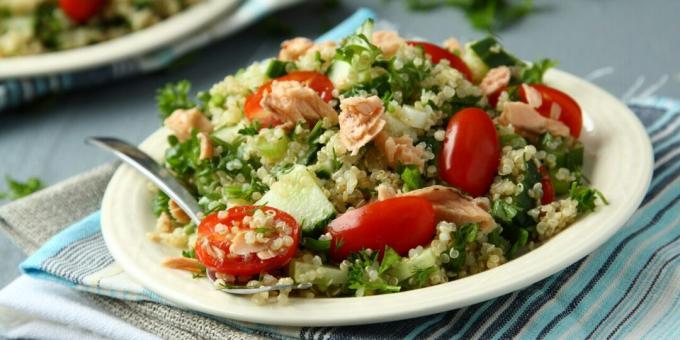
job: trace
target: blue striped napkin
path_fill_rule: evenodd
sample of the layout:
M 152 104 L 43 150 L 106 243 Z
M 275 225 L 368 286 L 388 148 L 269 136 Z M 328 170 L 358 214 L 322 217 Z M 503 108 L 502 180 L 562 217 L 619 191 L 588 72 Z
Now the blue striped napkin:
M 417 338 L 428 336 L 446 338 L 498 338 L 607 337 L 680 338 L 680 227 L 680 101 L 662 98 L 634 99 L 629 105 L 646 127 L 654 146 L 655 170 L 651 186 L 640 208 L 619 232 L 595 252 L 558 273 L 527 288 L 498 298 L 464 308 L 434 315 L 389 323 L 348 327 L 318 328 L 282 328 L 229 321 L 224 325 L 253 333 L 280 338 L 296 334 L 304 338 L 350 338 L 354 337 Z M 30 276 L 60 282 L 77 289 L 127 300 L 148 300 L 163 303 L 162 299 L 136 283 L 123 272 L 107 251 L 100 232 L 99 213 L 95 213 L 57 235 L 21 265 L 21 269 Z M 368 11 L 360 11 L 323 39 L 332 39 L 346 34 L 372 14 Z
M 278 9 L 303 1 L 304 0 L 247 0 L 235 11 L 226 18 L 183 41 L 166 46 L 140 57 L 136 57 L 111 64 L 70 73 L 58 74 L 17 79 L 0 79 L 0 112 L 14 108 L 44 96 L 88 87 L 141 74 L 153 72 L 165 68 L 178 58 L 190 52 L 233 33 L 256 21 L 270 13 Z

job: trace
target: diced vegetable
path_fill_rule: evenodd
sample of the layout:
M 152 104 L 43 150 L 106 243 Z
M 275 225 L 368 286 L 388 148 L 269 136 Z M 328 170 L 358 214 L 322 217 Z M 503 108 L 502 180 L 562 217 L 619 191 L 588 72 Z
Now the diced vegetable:
M 282 175 L 277 182 L 272 185 L 270 189 L 256 204 L 270 206 L 286 212 L 293 216 L 301 225 L 303 236 L 309 236 L 318 235 L 326 225 L 319 225 L 335 215 L 335 209 L 316 182 L 314 175 L 309 172 L 304 165 L 295 165 L 289 173 Z

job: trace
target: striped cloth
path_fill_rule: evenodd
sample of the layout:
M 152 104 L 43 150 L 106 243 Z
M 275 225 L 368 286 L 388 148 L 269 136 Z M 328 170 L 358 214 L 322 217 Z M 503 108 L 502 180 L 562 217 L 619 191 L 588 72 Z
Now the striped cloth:
M 408 338 L 432 337 L 441 338 L 504 338 L 519 337 L 528 338 L 609 337 L 680 338 L 680 268 L 678 260 L 680 253 L 680 146 L 680 101 L 661 98 L 644 98 L 631 101 L 630 106 L 645 125 L 653 143 L 656 163 L 652 184 L 640 208 L 619 232 L 595 252 L 558 273 L 519 291 L 461 309 L 424 317 L 381 324 L 348 327 L 314 328 L 275 327 L 223 320 L 221 326 L 233 331 L 278 338 L 298 337 L 311 339 L 364 337 L 383 338 L 403 337 Z M 134 282 L 115 262 L 106 249 L 100 232 L 99 213 L 95 213 L 56 235 L 22 264 L 21 269 L 29 276 L 59 282 L 74 288 L 127 301 L 149 301 L 165 303 L 161 298 Z M 333 39 L 346 33 L 372 14 L 368 11 L 360 11 L 323 39 Z M 184 321 L 207 327 L 216 320 L 198 315 L 184 313 Z M 163 315 L 178 313 L 176 309 L 164 308 Z
M 303 1 L 301 0 L 246 0 L 239 8 L 224 19 L 183 41 L 164 47 L 141 56 L 89 69 L 68 73 L 17 79 L 0 79 L 0 112 L 14 108 L 50 94 L 55 94 L 89 87 L 146 73 L 150 73 L 165 68 L 180 57 L 190 52 L 231 34 L 258 20 L 276 10 Z

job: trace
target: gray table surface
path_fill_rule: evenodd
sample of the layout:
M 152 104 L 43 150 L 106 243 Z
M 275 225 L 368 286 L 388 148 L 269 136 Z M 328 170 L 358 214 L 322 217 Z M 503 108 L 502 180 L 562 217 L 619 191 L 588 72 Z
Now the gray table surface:
M 188 59 L 186 63 L 169 70 L 45 100 L 9 113 L 0 113 L 0 176 L 7 174 L 20 178 L 36 176 L 51 184 L 113 159 L 110 155 L 83 144 L 84 137 L 94 135 L 117 136 L 138 143 L 160 126 L 153 97 L 156 89 L 169 81 L 188 79 L 194 84 L 194 89 L 205 89 L 248 63 L 276 54 L 281 37 L 274 35 L 259 24 L 231 37 L 217 42 Z M 548 0 L 534 0 L 541 10 L 520 23 L 499 33 L 503 43 L 520 57 L 529 60 L 548 57 L 560 60 L 560 68 L 593 81 L 623 100 L 651 94 L 680 98 L 680 21 L 676 18 L 680 10 L 680 0 L 574 0 L 570 1 Z M 400 31 L 439 42 L 450 36 L 455 36 L 464 41 L 480 37 L 484 34 L 471 29 L 460 11 L 448 7 L 426 12 L 408 12 L 401 1 L 374 0 L 370 1 L 346 0 L 330 12 L 314 1 L 277 13 L 276 17 L 292 26 L 294 34 L 315 37 L 362 5 L 373 9 L 379 17 L 393 23 Z M 0 288 L 18 275 L 17 264 L 26 256 L 0 233 Z

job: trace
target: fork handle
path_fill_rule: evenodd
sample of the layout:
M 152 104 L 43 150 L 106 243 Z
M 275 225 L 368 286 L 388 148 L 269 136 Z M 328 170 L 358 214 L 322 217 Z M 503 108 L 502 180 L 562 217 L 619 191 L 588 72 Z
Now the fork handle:
M 200 224 L 201 209 L 198 203 L 188 190 L 182 185 L 163 167 L 147 154 L 131 144 L 116 138 L 108 137 L 88 137 L 85 141 L 90 144 L 112 152 L 123 161 L 137 170 L 155 184 L 162 191 L 175 201 L 179 206 L 190 218 L 196 225 Z

